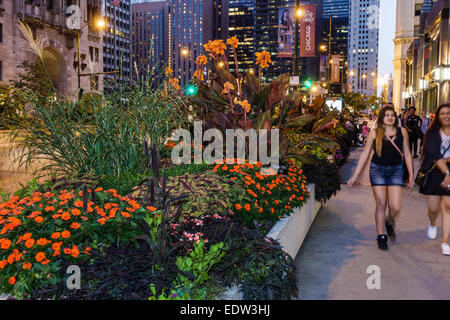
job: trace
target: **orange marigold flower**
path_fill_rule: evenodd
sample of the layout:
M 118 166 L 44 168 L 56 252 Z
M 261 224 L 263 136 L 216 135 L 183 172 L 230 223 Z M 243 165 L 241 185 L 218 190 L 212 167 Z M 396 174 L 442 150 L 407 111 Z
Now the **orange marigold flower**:
M 34 247 L 35 241 L 34 239 L 29 239 L 25 242 L 25 246 L 28 248 L 31 248 L 33 245 Z
M 72 250 L 69 248 L 64 248 L 64 251 L 63 249 L 64 254 L 71 255 L 72 254 Z
M 49 206 L 44 209 L 46 212 L 53 211 L 56 209 L 52 206 Z
M 71 217 L 69 213 L 70 212 L 65 212 L 61 215 L 61 219 L 66 221 L 71 219 Z
M 32 233 L 25 233 L 23 236 L 23 240 L 25 241 L 31 238 L 32 237 Z
M 239 204 L 236 204 L 235 206 L 237 210 L 241 210 L 242 208 L 243 207 Z
M 46 259 L 42 261 L 41 264 L 46 265 L 49 263 L 49 259 Z
M 8 261 L 6 260 L 1 260 L 0 263 L 0 269 L 4 269 L 8 263 Z
M 75 208 L 76 209 L 72 209 L 71 212 L 73 216 L 77 216 L 81 214 L 81 211 L 79 209 Z
M 1 249 L 5 249 L 6 250 L 10 248 L 11 244 L 11 240 L 7 239 L 0 239 L 0 247 Z
M 75 208 L 76 207 L 82 208 L 83 206 L 83 202 L 81 201 L 75 201 L 74 204 Z
M 245 207 L 245 210 L 249 211 L 250 209 L 250 205 L 249 204 L 245 204 L 244 209 Z
M 10 285 L 14 285 L 16 283 L 16 279 L 15 276 L 11 276 L 13 277 L 10 277 L 8 281 Z
M 63 243 L 61 240 L 60 242 L 56 242 L 52 244 L 52 249 L 55 251 L 59 251 Z
M 76 258 L 77 257 L 79 256 L 80 252 L 77 246 L 75 245 L 74 244 L 71 251 L 71 255 Z
M 104 225 L 106 221 L 106 219 L 104 218 L 99 218 L 97 221 L 99 224 Z
M 146 209 L 152 212 L 156 211 L 158 209 L 155 207 L 151 206 L 147 206 Z
M 79 229 L 81 225 L 80 223 L 75 222 L 71 224 L 71 228 L 74 229 Z
M 35 257 L 36 261 L 39 262 L 40 262 L 46 258 L 45 253 L 43 252 L 38 252 Z
M 39 216 L 37 217 L 33 220 L 37 223 L 42 223 L 44 219 L 43 217 Z
M 53 239 L 58 239 L 61 235 L 61 233 L 60 232 L 56 232 L 52 234 L 51 237 Z
M 71 234 L 70 231 L 65 230 L 65 232 L 64 230 L 61 234 L 62 238 L 70 238 Z
M 40 238 L 36 243 L 38 245 L 43 246 L 47 245 L 50 241 L 48 241 L 48 240 L 44 238 Z
M 104 188 L 101 187 L 97 188 L 94 190 L 96 192 L 100 192 L 104 190 L 102 189 Z
M 61 252 L 60 254 L 60 251 L 56 251 L 53 253 L 53 257 L 60 256 Z
M 121 212 L 121 215 L 126 218 L 130 218 L 131 216 L 128 212 L 124 211 L 125 212 Z
M 27 263 L 23 262 L 22 267 L 24 270 L 30 270 L 32 268 L 32 264 L 31 263 Z

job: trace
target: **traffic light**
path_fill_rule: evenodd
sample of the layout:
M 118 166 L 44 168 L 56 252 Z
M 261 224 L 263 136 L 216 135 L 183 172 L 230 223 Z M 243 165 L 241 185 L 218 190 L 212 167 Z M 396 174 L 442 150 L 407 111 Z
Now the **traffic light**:
M 308 81 L 310 80 L 306 81 L 305 80 L 305 84 L 304 82 L 306 88 L 308 88 L 308 89 L 312 87 L 313 84 L 312 81 Z
M 374 109 L 375 109 L 375 105 L 372 105 L 371 108 Z
M 188 96 L 194 96 L 196 95 L 198 91 L 198 87 L 195 85 L 190 85 L 188 86 L 187 86 L 185 91 Z

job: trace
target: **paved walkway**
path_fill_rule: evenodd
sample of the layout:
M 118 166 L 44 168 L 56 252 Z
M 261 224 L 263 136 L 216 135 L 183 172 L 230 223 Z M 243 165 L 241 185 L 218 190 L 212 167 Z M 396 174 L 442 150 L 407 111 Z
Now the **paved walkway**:
M 389 251 L 385 252 L 377 248 L 374 216 L 375 206 L 370 186 L 360 185 L 350 189 L 347 185 L 342 185 L 342 190 L 320 210 L 295 260 L 298 276 L 299 299 L 450 299 L 450 257 L 442 255 L 440 249 L 441 230 L 439 229 L 438 239 L 430 240 L 425 236 L 428 223 L 426 212 L 426 199 L 415 190 L 411 192 L 404 190 L 403 208 L 397 223 L 397 243 L 389 242 Z M 367 289 L 367 279 L 372 275 L 367 273 L 367 268 L 372 265 L 380 266 L 381 274 L 381 289 Z M 362 147 L 353 152 L 348 164 L 342 168 L 343 180 L 348 180 L 362 151 Z M 364 177 L 369 178 L 367 172 Z

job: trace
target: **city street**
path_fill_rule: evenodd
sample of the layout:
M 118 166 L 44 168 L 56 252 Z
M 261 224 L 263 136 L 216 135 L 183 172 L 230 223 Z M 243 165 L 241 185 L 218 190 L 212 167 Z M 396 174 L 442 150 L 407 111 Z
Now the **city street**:
M 404 192 L 403 208 L 397 223 L 397 243 L 389 242 L 389 251 L 385 252 L 377 248 L 374 217 L 375 205 L 371 189 L 368 185 L 368 172 L 363 177 L 363 184 L 351 188 L 344 184 L 338 194 L 325 204 L 318 214 L 295 260 L 298 274 L 299 299 L 421 299 L 450 299 L 450 257 L 443 256 L 440 249 L 441 229 L 436 240 L 429 240 L 426 236 L 428 221 L 426 214 L 426 199 L 417 190 Z M 381 273 L 381 289 L 367 289 L 367 279 L 372 275 L 367 273 L 367 268 L 372 265 L 379 266 Z M 341 170 L 343 182 L 347 181 L 355 167 L 363 148 L 354 150 L 349 161 Z M 417 159 L 414 167 L 418 166 Z

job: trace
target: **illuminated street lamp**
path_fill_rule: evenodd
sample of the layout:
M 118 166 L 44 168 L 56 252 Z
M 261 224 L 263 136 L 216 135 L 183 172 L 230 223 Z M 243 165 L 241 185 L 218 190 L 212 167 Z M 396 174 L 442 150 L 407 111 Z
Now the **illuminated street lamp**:
M 296 12 L 296 16 L 300 18 L 301 16 L 302 18 L 303 13 L 304 12 L 300 9 L 299 8 Z
M 363 79 L 366 79 L 367 77 L 366 73 L 365 75 L 364 73 L 362 76 Z
M 319 46 L 321 47 L 319 47 L 321 51 L 326 51 L 327 50 L 327 46 L 323 44 L 321 45 Z
M 187 56 L 189 52 L 190 51 L 186 48 L 183 48 L 181 52 L 181 53 L 183 56 Z
M 352 70 L 351 72 L 350 70 L 350 75 L 351 77 L 355 76 L 355 72 Z
M 217 65 L 218 68 L 223 68 L 225 65 L 223 61 L 220 61 Z

